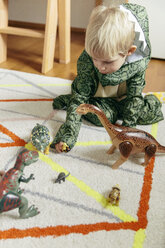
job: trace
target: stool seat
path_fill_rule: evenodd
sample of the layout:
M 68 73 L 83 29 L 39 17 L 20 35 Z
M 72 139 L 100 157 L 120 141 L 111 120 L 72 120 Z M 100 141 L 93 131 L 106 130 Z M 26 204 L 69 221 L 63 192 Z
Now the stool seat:
M 44 38 L 43 56 L 42 63 L 42 73 L 46 73 L 53 68 L 55 48 L 57 28 L 57 23 L 58 21 L 59 35 L 59 62 L 65 64 L 70 62 L 70 10 L 71 0 L 47 0 L 46 20 L 45 27 L 45 31 L 39 31 L 31 29 L 25 28 L 12 27 L 8 26 L 8 0 L 0 0 L 0 63 L 1 63 L 7 60 L 7 34 L 13 35 L 28 36 L 26 37 Z

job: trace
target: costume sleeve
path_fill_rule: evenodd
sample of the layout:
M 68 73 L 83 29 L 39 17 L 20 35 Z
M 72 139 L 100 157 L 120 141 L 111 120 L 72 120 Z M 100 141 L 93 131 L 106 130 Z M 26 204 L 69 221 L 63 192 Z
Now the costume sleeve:
M 61 125 L 61 126 L 57 133 L 55 138 L 51 144 L 55 144 L 61 141 L 65 142 L 70 148 L 71 150 L 75 144 L 76 143 L 79 132 L 81 125 L 81 116 L 76 113 L 76 108 L 82 103 L 87 103 L 90 96 L 91 97 L 94 93 L 94 80 L 95 82 L 93 75 L 93 63 L 88 54 L 84 51 L 78 60 L 77 67 L 77 76 L 73 82 L 72 85 L 72 93 L 70 97 L 70 101 L 67 107 L 67 114 L 65 123 Z
M 135 127 L 138 119 L 141 113 L 141 110 L 144 104 L 144 102 L 142 94 L 143 89 L 145 85 L 145 71 L 137 73 L 134 77 L 133 77 L 127 81 L 127 96 L 124 107 L 123 114 L 123 121 L 122 125 L 125 126 Z

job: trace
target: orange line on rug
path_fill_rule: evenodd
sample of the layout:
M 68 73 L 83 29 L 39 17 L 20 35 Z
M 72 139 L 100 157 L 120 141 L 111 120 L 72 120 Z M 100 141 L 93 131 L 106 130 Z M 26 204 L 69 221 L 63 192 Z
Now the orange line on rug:
M 147 212 L 149 208 L 148 202 L 149 203 L 150 194 L 152 183 L 152 175 L 154 164 L 155 159 L 153 158 L 145 169 L 144 181 L 142 189 L 141 198 L 139 204 L 140 205 L 138 211 L 138 222 L 131 222 L 111 223 L 105 222 L 101 223 L 89 224 L 83 224 L 71 226 L 62 226 L 48 227 L 42 228 L 36 227 L 23 230 L 14 228 L 4 231 L 0 231 L 0 239 L 11 239 L 28 237 L 29 236 L 34 237 L 49 236 L 53 236 L 57 237 L 58 236 L 67 235 L 72 233 L 83 234 L 85 235 L 91 232 L 94 232 L 103 230 L 107 231 L 116 230 L 128 230 L 137 231 L 142 228 L 144 227 L 145 228 L 148 222 L 147 221 Z
M 0 100 L 0 102 L 19 102 L 34 101 L 53 101 L 53 99 L 47 98 L 49 99 L 43 98 L 41 99 L 4 99 Z
M 0 124 L 0 132 L 1 132 L 9 136 L 14 142 L 2 143 L 0 143 L 0 147 L 4 147 L 19 146 L 25 146 L 26 142 L 22 139 L 7 129 L 7 128 Z
M 84 224 L 69 226 L 61 225 L 59 226 L 42 228 L 36 227 L 23 230 L 14 228 L 4 231 L 0 231 L 0 239 L 11 239 L 29 237 L 27 236 L 33 237 L 50 236 L 54 236 L 56 237 L 73 233 L 81 234 L 86 235 L 91 232 L 101 231 L 102 230 L 108 231 L 113 230 L 118 230 L 122 229 L 125 230 L 129 229 L 130 230 L 136 231 L 139 229 L 139 225 L 137 222 L 117 223 L 113 223 L 101 222 L 103 223 L 88 224 Z
M 83 224 L 71 226 L 60 226 L 40 228 L 38 227 L 29 228 L 24 230 L 18 229 L 13 228 L 8 230 L 2 231 L 0 231 L 0 239 L 7 239 L 11 238 L 13 239 L 18 238 L 22 238 L 30 236 L 32 237 L 51 236 L 58 236 L 67 235 L 73 233 L 87 234 L 91 232 L 94 232 L 102 230 L 110 231 L 113 230 L 120 230 L 120 229 L 137 231 L 142 228 L 146 228 L 146 227 L 148 223 L 147 216 L 147 212 L 149 208 L 149 204 L 150 194 L 152 187 L 152 176 L 154 165 L 155 158 L 152 158 L 150 162 L 146 168 L 145 167 L 144 180 L 139 204 L 139 208 L 137 214 L 138 218 L 138 222 L 131 222 L 111 223 L 105 222 L 101 223 L 89 224 Z M 0 126 L 0 131 L 8 135 L 16 142 L 17 138 L 19 143 L 21 139 L 6 128 L 1 125 Z M 25 142 L 23 139 L 23 141 L 25 146 Z
M 146 227 L 148 223 L 147 216 L 147 212 L 149 208 L 149 204 L 150 194 L 152 187 L 152 173 L 153 173 L 155 157 L 151 159 L 151 160 L 145 169 L 144 180 L 143 186 L 141 194 L 141 198 L 139 204 L 139 208 L 137 213 L 138 219 L 139 224 L 140 222 L 141 228 L 146 228 Z

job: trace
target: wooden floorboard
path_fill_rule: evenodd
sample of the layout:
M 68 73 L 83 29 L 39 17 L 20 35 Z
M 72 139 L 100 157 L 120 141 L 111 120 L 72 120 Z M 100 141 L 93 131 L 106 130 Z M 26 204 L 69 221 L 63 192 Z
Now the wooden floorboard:
M 8 56 L 7 61 L 0 64 L 0 68 L 4 68 L 14 70 L 26 72 L 38 74 L 42 75 L 41 72 L 42 55 L 43 49 L 43 39 L 32 38 L 19 36 L 8 35 Z M 59 64 L 58 60 L 59 56 L 58 51 L 58 38 L 57 36 L 56 47 L 54 65 L 53 69 L 44 75 L 51 76 L 74 80 L 77 72 L 76 66 L 77 60 L 84 48 L 85 34 L 86 33 L 72 32 L 71 37 L 71 62 L 68 64 Z M 146 72 L 146 86 L 143 92 L 158 91 L 165 91 L 165 60 L 152 59 L 150 63 Z

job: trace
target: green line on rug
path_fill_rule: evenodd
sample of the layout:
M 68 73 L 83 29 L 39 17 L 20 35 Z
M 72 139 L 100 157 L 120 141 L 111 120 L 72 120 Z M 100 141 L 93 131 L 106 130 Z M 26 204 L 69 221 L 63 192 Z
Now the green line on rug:
M 36 83 L 37 86 L 60 86 L 58 87 L 65 86 L 69 86 L 72 84 L 68 82 L 69 83 Z M 27 83 L 21 83 L 19 84 L 0 84 L 0 87 L 6 87 L 4 88 L 9 87 L 28 87 L 26 86 L 31 87 L 32 87 L 34 86 Z

